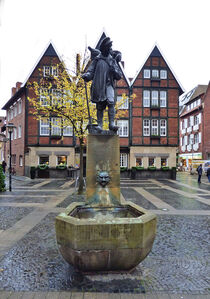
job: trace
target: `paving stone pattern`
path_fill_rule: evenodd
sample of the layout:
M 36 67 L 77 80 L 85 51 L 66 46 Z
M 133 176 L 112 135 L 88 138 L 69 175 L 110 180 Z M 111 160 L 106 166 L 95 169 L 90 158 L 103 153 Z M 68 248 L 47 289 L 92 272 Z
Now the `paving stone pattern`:
M 11 227 L 18 221 L 33 211 L 33 208 L 29 208 L 11 207 L 0 207 L 0 230 L 5 230 Z
M 137 204 L 146 209 L 157 209 L 157 207 L 155 206 L 147 200 L 140 194 L 136 191 L 131 188 L 121 188 L 121 192 L 123 196 L 125 199 L 133 202 Z

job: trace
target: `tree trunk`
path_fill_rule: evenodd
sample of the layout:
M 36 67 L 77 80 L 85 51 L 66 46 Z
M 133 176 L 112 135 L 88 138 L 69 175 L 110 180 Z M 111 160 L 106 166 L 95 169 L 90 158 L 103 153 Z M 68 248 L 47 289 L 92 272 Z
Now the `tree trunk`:
M 78 194 L 82 194 L 83 193 L 84 185 L 83 170 L 83 159 L 84 145 L 83 140 L 80 140 L 80 168 L 79 183 Z

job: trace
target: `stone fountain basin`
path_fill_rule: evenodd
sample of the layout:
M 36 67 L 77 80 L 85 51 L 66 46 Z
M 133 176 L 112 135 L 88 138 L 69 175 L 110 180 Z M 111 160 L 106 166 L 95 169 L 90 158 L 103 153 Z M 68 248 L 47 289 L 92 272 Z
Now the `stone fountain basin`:
M 56 235 L 58 246 L 63 258 L 77 270 L 83 272 L 116 272 L 129 271 L 135 268 L 150 252 L 155 238 L 156 230 L 156 216 L 146 210 L 131 202 L 127 202 L 116 207 L 94 207 L 88 206 L 83 202 L 77 202 L 68 206 L 65 211 L 57 216 L 55 221 Z

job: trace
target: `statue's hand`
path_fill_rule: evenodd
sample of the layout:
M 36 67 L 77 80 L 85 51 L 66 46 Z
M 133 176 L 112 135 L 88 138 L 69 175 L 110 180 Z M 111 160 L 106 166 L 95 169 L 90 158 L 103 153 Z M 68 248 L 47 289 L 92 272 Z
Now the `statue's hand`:
M 82 79 L 86 82 L 88 82 L 89 81 L 88 74 L 86 73 L 82 75 Z

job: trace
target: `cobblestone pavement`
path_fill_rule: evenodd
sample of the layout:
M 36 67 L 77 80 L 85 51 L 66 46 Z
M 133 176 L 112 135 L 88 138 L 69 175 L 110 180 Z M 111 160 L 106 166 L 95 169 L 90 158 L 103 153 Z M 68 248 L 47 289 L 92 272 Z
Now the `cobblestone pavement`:
M 158 219 L 157 235 L 152 250 L 146 259 L 130 274 L 83 275 L 78 273 L 64 261 L 58 251 L 55 238 L 54 221 L 57 214 L 74 201 L 83 201 L 84 199 L 74 194 L 74 181 L 56 180 L 32 180 L 19 177 L 14 177 L 12 182 L 13 192 L 0 193 L 0 299 L 9 298 L 24 298 L 28 299 L 45 298 L 128 298 L 162 298 L 187 298 L 210 298 L 209 277 L 209 270 L 208 265 L 209 255 L 210 185 L 204 176 L 200 185 L 196 182 L 198 177 L 183 173 L 178 173 L 177 181 L 167 180 L 121 180 L 121 192 L 122 200 L 130 200 L 155 213 Z

